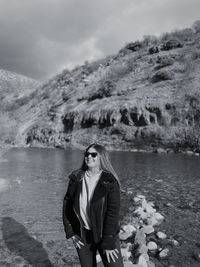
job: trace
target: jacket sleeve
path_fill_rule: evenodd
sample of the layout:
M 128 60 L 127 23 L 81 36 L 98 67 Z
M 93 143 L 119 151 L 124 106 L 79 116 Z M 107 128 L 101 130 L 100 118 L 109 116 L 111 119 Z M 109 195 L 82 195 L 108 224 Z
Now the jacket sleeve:
M 72 190 L 73 185 L 72 187 L 73 182 L 71 178 L 71 176 L 69 176 L 70 179 L 68 184 L 68 188 L 63 201 L 63 210 L 62 214 L 63 219 L 63 223 L 66 236 L 67 239 L 71 237 L 76 234 L 74 232 L 69 218 L 72 217 L 73 209 L 73 207 Z
M 119 220 L 120 200 L 120 190 L 118 182 L 114 179 L 110 187 L 110 189 L 107 196 L 107 206 L 104 219 L 103 230 L 103 238 L 101 244 L 101 248 L 111 250 L 116 248 L 116 244 L 115 246 L 117 234 L 119 233 Z

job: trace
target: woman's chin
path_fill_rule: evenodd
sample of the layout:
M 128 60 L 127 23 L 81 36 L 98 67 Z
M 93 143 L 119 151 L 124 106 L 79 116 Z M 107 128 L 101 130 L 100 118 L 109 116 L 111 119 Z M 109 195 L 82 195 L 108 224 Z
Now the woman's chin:
M 91 163 L 87 163 L 87 167 L 90 168 L 94 167 L 94 164 Z

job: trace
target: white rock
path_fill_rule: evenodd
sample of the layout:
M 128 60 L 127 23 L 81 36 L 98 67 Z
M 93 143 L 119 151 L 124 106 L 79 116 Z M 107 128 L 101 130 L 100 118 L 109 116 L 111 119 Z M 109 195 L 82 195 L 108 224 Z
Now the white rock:
M 156 233 L 157 237 L 160 239 L 166 239 L 167 237 L 168 236 L 164 233 L 159 231 L 159 232 Z
M 147 225 L 143 226 L 143 227 L 145 235 L 146 234 L 150 234 L 154 232 L 154 229 L 152 225 Z
M 192 151 L 186 151 L 185 154 L 189 155 L 193 155 L 195 153 Z
M 129 232 L 121 232 L 123 233 L 119 234 L 119 237 L 121 241 L 124 241 L 131 237 L 132 237 L 133 234 Z
M 155 206 L 153 202 L 151 201 L 149 201 L 148 204 L 153 207 Z
M 145 212 L 146 211 L 148 213 L 155 213 L 156 211 L 152 206 L 152 202 L 150 202 L 150 203 L 145 200 L 147 199 L 143 199 L 141 204 Z
M 129 259 L 132 255 L 130 251 L 129 252 L 127 248 L 121 248 L 121 252 L 122 256 L 125 261 L 128 261 Z
M 144 220 L 148 218 L 148 216 L 149 216 L 147 212 L 145 212 L 143 207 L 139 207 L 133 212 L 135 213 L 141 218 Z
M 143 253 L 142 255 L 143 257 L 146 261 L 147 263 L 149 261 L 149 257 L 148 253 Z
M 149 214 L 153 214 L 156 213 L 156 208 L 155 210 L 152 206 L 148 205 L 145 210 L 147 210 L 145 211 Z
M 165 149 L 161 148 L 157 148 L 156 152 L 159 154 L 163 153 L 167 153 L 167 151 Z
M 160 223 L 164 220 L 164 216 L 157 212 L 156 214 L 155 212 L 155 217 L 158 222 L 159 223 Z
M 156 182 L 161 183 L 163 182 L 163 179 L 155 179 Z
M 129 251 L 132 249 L 133 245 L 132 243 L 128 242 L 127 244 L 126 242 L 126 247 L 128 250 Z
M 173 239 L 171 240 L 175 246 L 178 246 L 179 244 L 180 243 L 176 240 Z
M 141 201 L 141 199 L 137 197 L 134 197 L 134 202 L 136 203 L 140 201 Z
M 152 217 L 147 218 L 147 224 L 150 225 L 154 226 L 157 225 L 157 221 L 155 217 L 156 216 L 152 216 Z
M 145 211 L 150 214 L 152 214 L 156 213 L 156 209 L 154 209 L 151 203 L 147 202 L 146 203 L 144 202 L 142 206 L 144 208 L 144 212 Z
M 125 261 L 123 262 L 124 266 L 125 267 L 135 267 L 139 265 L 134 264 L 130 261 Z
M 138 261 L 138 265 L 142 267 L 148 267 L 147 262 L 142 254 L 141 256 L 140 254 Z
M 139 214 L 145 211 L 144 210 L 142 207 L 141 207 L 139 207 L 133 212 Z
M 164 219 L 164 215 L 163 217 L 160 213 L 156 212 L 156 213 L 151 216 L 151 217 L 147 219 L 147 223 L 153 226 L 161 224 Z
M 146 254 L 148 251 L 148 247 L 144 244 L 143 244 L 139 246 L 138 251 L 140 254 Z
M 149 217 L 149 214 L 146 212 L 142 212 L 140 215 L 140 217 L 141 219 L 146 221 Z
M 147 246 L 150 251 L 154 251 L 157 250 L 158 247 L 156 243 L 152 241 L 151 241 L 147 243 Z
M 143 245 L 144 244 L 145 246 L 146 242 L 146 234 L 144 233 L 144 229 L 142 228 L 140 229 L 138 229 L 136 233 L 134 243 L 139 245 Z
M 136 229 L 133 225 L 129 224 L 122 227 L 122 228 L 124 231 L 125 232 L 131 233 L 136 232 Z
M 168 207 L 173 207 L 173 205 L 172 204 L 168 202 L 166 205 Z
M 148 263 L 148 267 L 156 267 L 153 261 L 148 261 L 147 265 Z
M 159 254 L 160 259 L 164 259 L 168 257 L 169 255 L 169 249 L 165 248 L 167 249 L 163 249 Z

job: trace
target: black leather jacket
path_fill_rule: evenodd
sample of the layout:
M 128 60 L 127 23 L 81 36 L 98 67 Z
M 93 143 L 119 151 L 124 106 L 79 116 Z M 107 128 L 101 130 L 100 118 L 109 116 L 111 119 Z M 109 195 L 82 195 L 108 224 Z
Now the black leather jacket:
M 102 171 L 101 175 L 93 194 L 90 205 L 90 218 L 94 241 L 95 243 L 100 245 L 101 248 L 106 249 L 115 249 L 115 240 L 119 231 L 119 220 L 120 198 L 120 190 L 118 182 L 112 174 L 106 171 Z M 69 178 L 70 178 L 66 194 L 64 198 L 63 207 L 63 220 L 64 228 L 66 233 L 66 237 L 69 238 L 76 234 L 82 237 L 82 222 L 80 214 L 79 199 L 82 187 L 82 179 L 85 173 L 80 169 L 72 172 Z

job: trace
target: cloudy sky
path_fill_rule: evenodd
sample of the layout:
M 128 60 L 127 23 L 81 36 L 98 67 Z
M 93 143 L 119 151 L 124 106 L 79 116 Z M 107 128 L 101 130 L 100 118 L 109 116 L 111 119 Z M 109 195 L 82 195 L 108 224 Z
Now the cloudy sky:
M 66 68 L 70 69 L 81 64 L 86 60 L 91 61 L 115 53 L 127 43 L 141 38 L 145 35 L 153 34 L 157 35 L 171 30 L 184 28 L 192 25 L 194 21 L 200 19 L 200 0 L 103 0 L 99 1 L 95 0 L 0 0 L 0 68 L 10 70 L 43 81 L 56 74 Z

